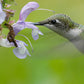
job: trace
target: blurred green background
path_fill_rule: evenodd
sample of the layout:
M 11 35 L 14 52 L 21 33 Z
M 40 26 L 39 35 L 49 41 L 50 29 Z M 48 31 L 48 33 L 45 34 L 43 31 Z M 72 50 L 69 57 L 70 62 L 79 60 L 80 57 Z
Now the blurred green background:
M 0 84 L 84 84 L 84 55 L 79 52 L 75 47 L 64 38 L 60 36 L 52 31 L 44 27 L 40 27 L 39 25 L 39 29 L 44 33 L 44 36 L 40 36 L 38 40 L 36 41 L 33 40 L 31 36 L 31 29 L 25 29 L 19 33 L 21 34 L 21 33 L 27 36 L 31 40 L 34 50 L 33 54 L 31 51 L 30 44 L 28 48 L 32 56 L 30 58 L 29 56 L 25 59 L 19 59 L 12 53 L 13 48 L 6 48 L 0 47 Z M 49 9 L 56 11 L 56 14 L 60 13 L 65 14 L 71 17 L 72 20 L 76 22 L 84 25 L 84 10 L 83 12 L 84 6 L 84 0 L 34 0 L 39 3 L 40 7 L 40 8 L 44 8 Z M 28 17 L 26 20 L 27 21 L 35 22 L 43 20 L 52 15 L 53 15 L 53 13 L 48 11 L 44 11 L 38 10 L 37 11 L 33 11 Z M 16 0 L 17 5 L 13 4 L 12 9 L 16 10 L 15 16 L 11 19 L 14 19 L 16 22 L 19 18 L 19 14 L 22 7 L 26 4 L 32 0 Z M 26 39 L 22 38 L 24 37 L 17 36 L 16 39 L 24 40 L 27 43 Z M 5 32 L 6 34 L 6 31 Z

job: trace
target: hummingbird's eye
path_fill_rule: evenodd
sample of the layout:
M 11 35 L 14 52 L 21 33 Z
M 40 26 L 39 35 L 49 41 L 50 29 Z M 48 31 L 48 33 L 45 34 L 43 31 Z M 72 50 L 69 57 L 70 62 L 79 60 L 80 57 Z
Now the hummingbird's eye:
M 51 20 L 51 23 L 54 24 L 56 23 L 56 20 Z

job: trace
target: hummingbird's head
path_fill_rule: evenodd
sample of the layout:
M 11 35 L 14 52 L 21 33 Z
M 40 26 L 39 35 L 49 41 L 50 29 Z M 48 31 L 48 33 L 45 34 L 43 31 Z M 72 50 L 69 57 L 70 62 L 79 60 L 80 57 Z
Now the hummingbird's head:
M 34 23 L 34 25 L 38 25 L 45 26 L 54 31 L 58 33 L 60 33 L 57 31 L 67 31 L 74 28 L 75 24 L 70 18 L 70 17 L 67 16 L 63 14 L 57 14 L 55 15 L 54 15 L 43 21 L 38 22 Z

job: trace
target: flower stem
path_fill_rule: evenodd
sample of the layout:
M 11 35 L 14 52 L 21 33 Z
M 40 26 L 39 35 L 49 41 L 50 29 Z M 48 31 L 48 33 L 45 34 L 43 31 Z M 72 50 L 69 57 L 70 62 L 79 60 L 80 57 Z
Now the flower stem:
M 6 23 L 5 22 L 5 26 L 9 29 L 9 34 L 8 32 L 7 38 L 9 42 L 13 42 L 16 47 L 18 47 L 18 46 L 15 39 L 15 33 L 12 26 L 10 24 Z

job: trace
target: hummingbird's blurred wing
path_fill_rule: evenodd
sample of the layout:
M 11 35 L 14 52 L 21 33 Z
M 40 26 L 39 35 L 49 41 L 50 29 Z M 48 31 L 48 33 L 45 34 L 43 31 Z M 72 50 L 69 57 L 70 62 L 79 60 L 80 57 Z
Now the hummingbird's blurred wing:
M 59 38 L 59 35 L 54 32 L 49 30 L 50 31 L 44 32 L 44 36 L 40 38 L 40 41 L 41 39 L 46 39 L 47 40 L 50 39 L 56 42 L 59 40 L 60 41 L 64 42 L 60 44 L 59 46 L 55 46 L 55 49 L 61 49 L 61 48 L 67 49 L 68 48 L 69 49 L 69 51 L 72 50 L 69 46 L 69 45 L 72 45 L 70 43 L 71 42 L 73 44 L 72 46 L 74 46 L 73 48 L 75 47 L 79 51 L 83 53 L 84 53 L 84 38 L 83 37 L 84 35 L 79 36 L 78 37 L 72 40 L 70 40 L 70 42 L 61 38 Z M 65 46 L 67 46 L 66 48 Z M 69 47 L 69 48 L 68 48 Z M 70 48 L 70 49 L 69 48 Z M 53 49 L 52 49 L 53 50 Z M 71 52 L 72 52 L 72 51 Z

